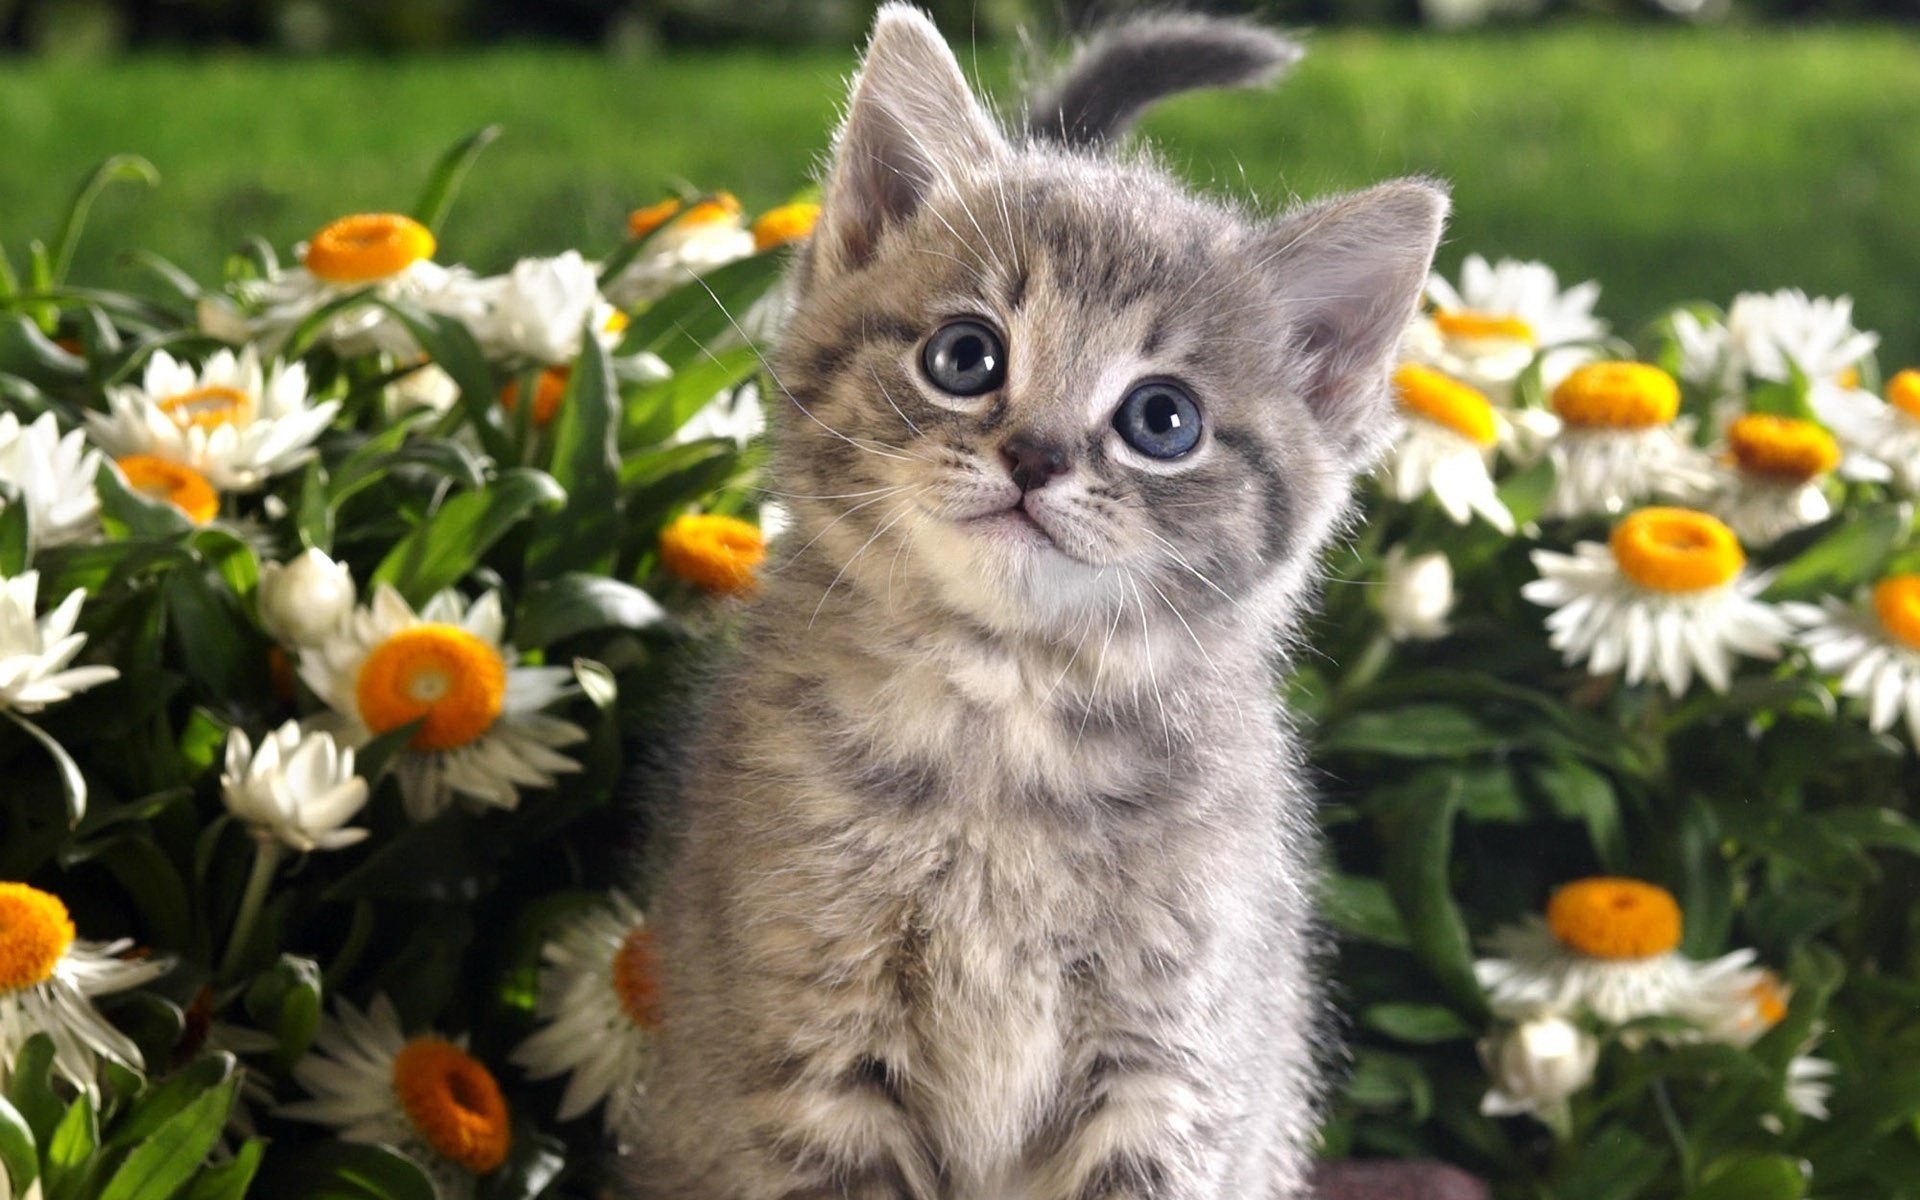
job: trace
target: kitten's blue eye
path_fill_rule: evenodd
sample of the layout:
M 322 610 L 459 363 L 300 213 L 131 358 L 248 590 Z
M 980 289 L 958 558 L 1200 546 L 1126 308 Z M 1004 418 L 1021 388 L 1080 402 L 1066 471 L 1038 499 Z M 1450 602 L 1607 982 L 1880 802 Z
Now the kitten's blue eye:
M 1113 426 L 1127 444 L 1141 453 L 1156 459 L 1174 459 L 1189 453 L 1199 441 L 1202 426 L 1199 408 L 1190 396 L 1175 383 L 1155 380 L 1139 384 L 1126 396 L 1113 419 Z
M 943 326 L 927 341 L 922 358 L 923 368 L 929 380 L 942 391 L 962 397 L 978 396 L 999 388 L 1005 380 L 1005 349 L 998 334 L 980 322 L 960 319 Z

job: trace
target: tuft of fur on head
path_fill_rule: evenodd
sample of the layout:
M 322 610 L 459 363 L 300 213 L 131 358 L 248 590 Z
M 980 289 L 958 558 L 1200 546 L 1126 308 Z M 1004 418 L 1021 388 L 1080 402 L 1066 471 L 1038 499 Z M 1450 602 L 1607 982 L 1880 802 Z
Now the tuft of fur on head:
M 1099 30 L 1077 50 L 1065 68 L 1029 98 L 1026 130 L 1031 136 L 1071 147 L 1100 147 L 1122 136 L 1148 107 L 1169 95 L 1201 88 L 1255 86 L 1270 83 L 1299 60 L 1305 50 L 1296 42 L 1251 22 L 1183 13 L 1160 13 L 1132 17 Z

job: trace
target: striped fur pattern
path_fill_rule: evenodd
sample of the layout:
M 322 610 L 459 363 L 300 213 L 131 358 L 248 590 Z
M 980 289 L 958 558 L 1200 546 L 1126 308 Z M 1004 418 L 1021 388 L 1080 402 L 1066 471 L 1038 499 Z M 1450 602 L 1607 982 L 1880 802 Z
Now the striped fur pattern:
M 770 367 L 779 384 L 771 490 L 794 514 L 759 594 L 740 616 L 737 650 L 707 689 L 684 780 L 677 852 L 651 904 L 663 969 L 663 1019 L 630 1192 L 652 1200 L 1261 1200 L 1302 1194 L 1316 1109 L 1312 824 L 1296 739 L 1274 697 L 1273 666 L 1312 589 L 1312 569 L 1385 425 L 1388 358 L 1426 276 L 1446 202 L 1433 184 L 1405 181 L 1265 219 L 1189 195 L 1151 164 L 1004 134 L 970 92 L 946 44 L 915 10 L 882 11 L 827 176 L 823 218 L 794 277 L 794 318 Z M 1180 461 L 1153 461 L 1120 441 L 1111 418 L 1134 381 L 1180 379 L 1206 415 L 1202 442 Z M 935 389 L 920 364 L 929 334 L 957 316 L 983 320 L 1006 338 L 1005 385 L 968 401 Z M 1021 495 L 1003 449 L 1015 435 L 1055 447 L 1065 470 Z M 982 517 L 1024 502 L 1030 522 Z

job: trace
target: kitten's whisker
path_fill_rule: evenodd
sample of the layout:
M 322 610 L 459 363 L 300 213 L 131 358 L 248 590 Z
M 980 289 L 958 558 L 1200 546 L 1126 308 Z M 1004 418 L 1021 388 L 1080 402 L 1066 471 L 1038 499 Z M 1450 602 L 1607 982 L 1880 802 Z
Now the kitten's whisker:
M 827 500 L 857 498 L 889 491 L 896 491 L 907 485 L 889 485 L 884 487 L 849 493 L 829 494 L 811 494 L 791 492 L 783 492 L 759 486 L 754 486 L 748 489 L 759 494 L 785 499 Z
M 1150 686 L 1162 721 L 1166 743 L 1167 765 L 1170 770 L 1173 753 L 1173 743 L 1170 721 L 1163 692 L 1158 683 L 1155 658 L 1150 638 L 1150 621 L 1134 575 L 1131 571 L 1123 569 L 1123 574 L 1140 616 L 1141 637 Z
M 1167 538 L 1153 530 L 1147 528 L 1146 532 L 1161 543 L 1175 564 L 1181 567 L 1237 608 L 1244 608 L 1242 601 L 1226 592 L 1217 583 L 1193 566 Z
M 1089 615 L 1085 622 L 1085 627 L 1066 664 L 1041 700 L 1039 707 L 1044 711 L 1059 688 L 1070 673 L 1091 633 L 1098 623 Z M 1106 569 L 1102 568 L 1096 575 L 1095 580 L 1096 584 L 1106 576 Z
M 842 565 L 822 594 L 808 622 L 807 629 L 811 631 L 827 600 L 847 572 L 875 541 L 883 535 L 904 517 L 911 505 L 911 496 L 895 510 L 890 510 L 890 515 Z
M 1096 664 L 1093 686 L 1089 690 L 1087 705 L 1076 735 L 1075 745 L 1076 751 L 1083 740 L 1086 727 L 1092 711 L 1092 704 L 1104 675 L 1108 653 L 1125 611 L 1123 603 L 1116 603 L 1114 611 L 1114 620 L 1107 633 L 1101 648 L 1099 660 Z
M 870 372 L 883 397 L 896 413 L 916 436 L 922 436 L 920 429 L 913 421 L 899 406 L 894 400 L 879 374 L 877 368 L 870 368 Z
M 819 530 L 786 561 L 796 561 L 816 542 L 837 524 L 853 513 L 872 504 L 877 503 L 914 485 L 897 485 L 868 500 L 863 501 L 846 509 Z

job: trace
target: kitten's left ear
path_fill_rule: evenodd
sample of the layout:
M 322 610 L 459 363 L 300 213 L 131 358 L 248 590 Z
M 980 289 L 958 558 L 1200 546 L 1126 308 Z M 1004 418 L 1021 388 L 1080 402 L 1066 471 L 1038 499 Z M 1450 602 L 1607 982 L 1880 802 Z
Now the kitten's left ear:
M 1397 347 L 1424 289 L 1450 203 L 1444 186 L 1425 180 L 1401 180 L 1323 203 L 1287 217 L 1263 233 L 1257 250 L 1277 298 L 1290 345 L 1303 357 L 1304 401 L 1345 451 L 1357 459 L 1370 460 L 1382 441 L 1389 404 L 1387 379 Z
M 955 57 L 931 21 L 920 11 L 902 3 L 881 8 L 869 47 L 855 81 L 846 118 L 837 137 L 826 184 L 822 211 L 802 274 L 802 288 L 857 268 L 870 259 L 885 229 L 912 216 L 936 188 L 956 174 L 995 161 L 1008 152 L 1004 137 L 968 86 Z

